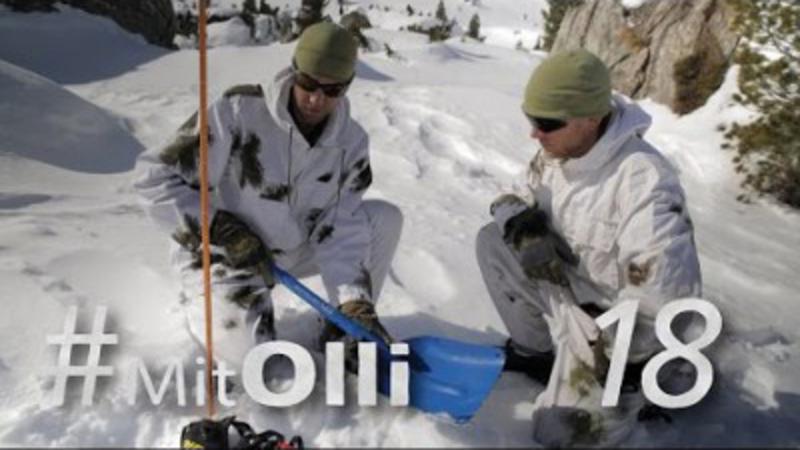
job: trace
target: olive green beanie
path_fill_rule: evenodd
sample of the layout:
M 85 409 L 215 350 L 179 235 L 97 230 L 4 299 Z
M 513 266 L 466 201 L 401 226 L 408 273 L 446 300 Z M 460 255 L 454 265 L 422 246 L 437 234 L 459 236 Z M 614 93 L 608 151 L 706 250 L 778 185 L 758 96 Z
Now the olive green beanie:
M 541 62 L 535 69 L 527 83 L 523 105 L 523 111 L 530 116 L 555 119 L 562 119 L 605 116 L 611 109 L 611 92 L 609 71 L 605 64 L 595 55 L 584 49 L 565 51 L 553 54 Z
M 315 77 L 323 77 L 332 79 L 338 82 L 346 82 L 352 79 L 355 68 L 358 44 L 350 32 L 343 28 L 330 22 L 325 21 L 313 25 L 305 29 L 301 35 L 295 49 L 294 60 L 297 68 L 302 72 Z

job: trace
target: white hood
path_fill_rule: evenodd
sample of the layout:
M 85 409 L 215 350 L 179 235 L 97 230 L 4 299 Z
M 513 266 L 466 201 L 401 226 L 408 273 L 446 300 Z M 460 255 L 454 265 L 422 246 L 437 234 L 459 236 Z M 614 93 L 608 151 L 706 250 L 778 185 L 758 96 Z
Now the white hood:
M 267 107 L 278 126 L 287 132 L 291 129 L 297 127 L 288 111 L 289 96 L 293 85 L 293 71 L 292 67 L 287 67 L 277 73 L 265 91 L 265 99 Z M 350 117 L 350 110 L 349 101 L 346 96 L 343 96 L 329 118 L 329 122 L 318 141 L 318 145 L 325 146 L 335 146 L 340 140 L 341 134 L 346 132 L 345 128 Z
M 566 161 L 563 165 L 563 169 L 571 173 L 590 171 L 603 166 L 615 157 L 626 142 L 633 136 L 642 137 L 652 124 L 652 118 L 642 108 L 620 96 L 614 96 L 612 114 L 610 121 L 604 134 L 588 153 L 582 157 Z

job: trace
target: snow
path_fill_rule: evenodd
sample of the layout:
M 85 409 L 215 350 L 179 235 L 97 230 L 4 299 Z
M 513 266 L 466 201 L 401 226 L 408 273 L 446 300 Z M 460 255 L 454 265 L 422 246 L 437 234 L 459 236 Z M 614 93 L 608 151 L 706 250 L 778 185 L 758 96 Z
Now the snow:
M 478 14 L 481 25 L 481 35 L 486 37 L 485 44 L 510 48 L 515 48 L 518 44 L 527 49 L 532 49 L 539 39 L 543 25 L 543 20 L 540 12 L 547 3 L 543 0 L 528 1 L 522 6 L 518 0 L 492 0 L 490 9 L 481 1 L 448 0 L 444 2 L 448 19 L 457 22 L 452 34 L 457 37 L 465 32 L 473 15 Z M 373 27 L 383 30 L 395 30 L 404 29 L 413 24 L 422 24 L 425 29 L 439 23 L 435 18 L 435 13 L 438 3 L 430 0 L 410 0 L 403 2 L 394 2 L 384 0 L 376 2 L 344 2 L 344 14 L 359 10 L 367 14 Z M 212 2 L 213 7 L 210 11 L 215 14 L 230 16 L 241 10 L 241 0 L 220 0 Z M 300 0 L 286 0 L 279 2 L 266 2 L 272 7 L 279 7 L 281 12 L 296 12 L 300 5 Z M 341 16 L 336 2 L 331 2 L 324 12 L 334 20 L 338 21 Z M 184 11 L 187 7 L 184 2 L 172 0 L 176 10 Z M 414 15 L 409 16 L 406 7 L 410 6 L 414 11 Z M 232 31 L 238 36 L 230 39 L 242 39 L 240 31 Z M 221 30 L 216 33 L 223 36 L 229 31 Z M 218 42 L 210 41 L 209 46 L 216 46 Z M 272 40 L 266 40 L 262 43 L 270 44 Z M 184 42 L 179 42 L 178 46 L 185 46 Z
M 231 46 L 239 46 L 246 45 L 251 41 L 250 29 L 240 17 L 234 17 L 233 19 L 222 22 L 216 22 L 208 25 L 208 45 L 212 47 Z
M 621 0 L 621 3 L 624 8 L 630 10 L 639 8 L 646 3 L 650 2 L 655 0 Z
M 102 382 L 93 407 L 80 407 L 80 384 L 73 385 L 64 408 L 41 405 L 54 383 L 45 371 L 55 363 L 55 350 L 44 337 L 61 331 L 68 306 L 79 305 L 85 323 L 97 305 L 109 306 L 107 330 L 120 334 L 120 346 L 104 358 L 122 374 L 140 358 L 157 372 L 174 359 L 185 364 L 188 388 L 193 386 L 199 351 L 186 332 L 176 277 L 165 253 L 170 240 L 147 219 L 131 187 L 133 159 L 143 148 L 161 144 L 197 105 L 197 53 L 191 49 L 166 52 L 100 18 L 65 7 L 59 14 L 19 14 L 0 9 L 0 162 L 0 292 L 5 310 L 0 319 L 0 442 L 5 446 L 175 446 L 181 426 L 204 413 L 201 407 L 176 405 L 174 395 L 156 408 L 142 399 L 133 407 L 127 403 L 123 378 Z M 408 18 L 404 5 L 433 12 L 433 1 L 370 1 L 347 6 L 365 8 L 375 28 L 365 31 L 371 39 L 390 44 L 397 55 L 391 58 L 381 51 L 364 53 L 349 96 L 354 114 L 370 134 L 374 183 L 367 196 L 394 201 L 406 214 L 404 234 L 377 310 L 390 331 L 399 338 L 430 333 L 487 344 L 500 344 L 507 334 L 485 291 L 474 256 L 475 233 L 489 220 L 488 204 L 525 166 L 535 147 L 518 106 L 527 77 L 544 53 L 514 51 L 516 30 L 531 40 L 541 32 L 540 3 L 511 0 L 444 2 L 463 25 L 478 11 L 488 41 L 428 44 L 425 36 L 397 31 L 418 17 Z M 711 394 L 697 407 L 670 412 L 674 424 L 646 423 L 625 443 L 634 446 L 797 446 L 800 404 L 799 316 L 800 214 L 764 199 L 749 205 L 736 202 L 739 181 L 716 126 L 749 117 L 751 113 L 732 103 L 737 71 L 732 69 L 721 88 L 702 109 L 681 118 L 648 99 L 641 103 L 655 119 L 647 138 L 679 168 L 694 222 L 703 272 L 705 297 L 722 309 L 724 333 L 708 351 L 717 371 Z M 237 406 L 223 411 L 249 421 L 258 429 L 271 428 L 290 434 L 301 433 L 310 446 L 378 447 L 435 446 L 530 446 L 530 419 L 534 399 L 542 387 L 516 374 L 504 374 L 476 417 L 467 426 L 382 403 L 377 407 L 359 407 L 354 401 L 355 379 L 348 379 L 348 406 L 326 407 L 322 379 L 310 399 L 293 408 L 263 408 L 238 390 Z M 264 82 L 290 61 L 291 43 L 260 46 L 222 45 L 209 51 L 211 93 L 216 96 L 233 83 Z M 274 296 L 279 337 L 310 345 L 316 315 L 281 287 Z M 317 276 L 305 281 L 320 293 L 322 284 Z
M 164 55 L 167 50 L 142 44 L 146 41 L 142 36 L 131 34 L 120 28 L 111 19 L 92 15 L 76 9 L 58 6 L 63 12 L 59 14 L 35 13 L 20 14 L 0 11 L 0 59 L 33 71 L 59 83 L 78 84 L 109 78 L 134 70 L 141 64 Z
M 102 109 L 82 99 L 43 77 L 0 60 L 0 95 L 8 104 L 0 108 L 0 123 L 5 124 L 0 131 L 0 152 L 34 160 L 44 161 L 56 166 L 76 171 L 92 173 L 103 173 L 127 171 L 133 167 L 136 156 L 142 148 L 141 144 L 125 130 L 123 120 L 110 115 Z M 36 116 L 35 122 L 29 119 Z

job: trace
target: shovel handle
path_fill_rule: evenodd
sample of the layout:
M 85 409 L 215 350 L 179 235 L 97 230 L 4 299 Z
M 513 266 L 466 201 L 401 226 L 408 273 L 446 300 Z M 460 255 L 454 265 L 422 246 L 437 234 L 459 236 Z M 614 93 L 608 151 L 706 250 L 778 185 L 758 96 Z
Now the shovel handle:
M 379 350 L 386 354 L 390 354 L 390 350 L 388 344 L 379 337 L 357 322 L 346 316 L 337 309 L 317 295 L 312 291 L 287 272 L 273 265 L 273 272 L 277 280 L 304 301 L 321 314 L 324 318 L 333 323 L 346 333 L 360 340 L 364 340 L 375 342 L 378 346 Z

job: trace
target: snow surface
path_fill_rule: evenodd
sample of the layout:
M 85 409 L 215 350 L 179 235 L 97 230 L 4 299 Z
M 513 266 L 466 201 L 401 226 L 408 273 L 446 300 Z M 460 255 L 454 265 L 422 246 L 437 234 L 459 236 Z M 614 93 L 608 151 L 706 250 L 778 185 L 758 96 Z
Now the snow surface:
M 621 3 L 624 8 L 629 9 L 629 10 L 638 8 L 649 1 L 653 1 L 651 0 L 621 0 Z
M 61 331 L 68 306 L 79 305 L 85 323 L 96 305 L 108 305 L 110 320 L 105 329 L 120 334 L 120 346 L 102 358 L 122 373 L 141 357 L 155 373 L 172 359 L 183 361 L 191 387 L 200 353 L 187 334 L 179 304 L 179 283 L 167 260 L 168 237 L 147 219 L 132 189 L 131 158 L 143 148 L 161 144 L 197 106 L 196 51 L 164 52 L 121 30 L 108 20 L 66 8 L 60 14 L 19 14 L 0 9 L 0 253 L 0 293 L 5 311 L 0 317 L 0 444 L 33 446 L 176 446 L 180 427 L 203 413 L 203 407 L 177 405 L 173 393 L 157 408 L 141 398 L 133 407 L 127 403 L 124 379 L 101 382 L 93 407 L 80 406 L 80 384 L 71 385 L 65 407 L 42 405 L 53 384 L 46 370 L 55 364 L 55 347 L 46 345 L 46 336 Z M 405 3 L 375 0 L 362 2 L 376 26 L 367 36 L 390 44 L 398 54 L 364 53 L 350 96 L 354 114 L 371 136 L 374 183 L 367 196 L 389 199 L 405 211 L 406 227 L 378 310 L 390 332 L 400 338 L 434 333 L 489 344 L 503 343 L 506 332 L 484 288 L 474 256 L 474 235 L 488 219 L 488 204 L 523 168 L 535 148 L 518 105 L 527 76 L 545 54 L 515 51 L 507 41 L 426 43 L 426 37 L 397 31 L 406 22 Z M 724 313 L 724 333 L 709 351 L 716 368 L 714 389 L 699 406 L 671 412 L 673 425 L 658 422 L 642 425 L 626 444 L 640 446 L 800 446 L 800 365 L 799 328 L 800 214 L 764 200 L 748 205 L 736 202 L 739 181 L 716 126 L 748 117 L 748 112 L 732 105 L 736 71 L 732 69 L 720 91 L 702 109 L 681 118 L 654 102 L 643 101 L 655 124 L 646 137 L 679 168 L 696 228 L 706 296 Z M 321 378 L 312 398 L 293 408 L 264 408 L 238 392 L 237 405 L 220 413 L 237 415 L 257 427 L 302 434 L 309 446 L 530 446 L 530 419 L 534 399 L 542 387 L 517 374 L 504 374 L 477 416 L 467 426 L 382 403 L 377 407 L 358 407 L 352 395 L 346 408 L 326 407 Z M 289 61 L 293 45 L 274 44 L 269 46 L 219 47 L 209 53 L 212 96 L 235 83 L 266 81 Z M 477 2 L 447 1 L 448 11 L 458 11 L 468 20 L 474 10 L 480 11 L 482 23 L 513 36 L 516 29 L 538 36 L 542 1 L 488 0 Z M 312 337 L 303 333 L 315 323 L 315 314 L 280 287 L 275 294 L 279 337 L 310 345 Z M 411 0 L 412 7 L 433 11 L 433 1 Z M 367 9 L 371 2 L 391 9 L 378 14 Z M 307 283 L 321 293 L 321 280 L 312 277 Z
M 212 23 L 208 25 L 208 45 L 213 47 L 230 46 L 239 46 L 246 45 L 251 41 L 250 33 L 250 29 L 240 17 L 234 17 L 233 19 L 222 22 Z

